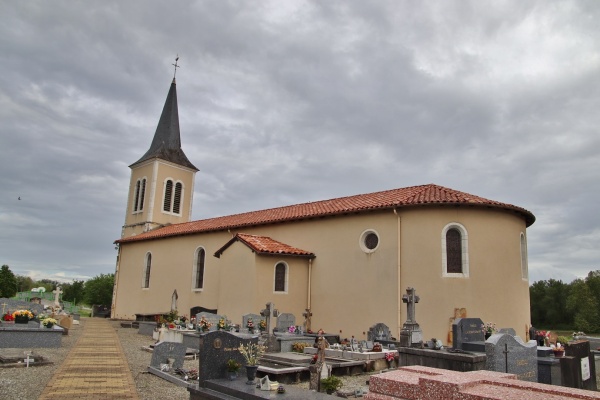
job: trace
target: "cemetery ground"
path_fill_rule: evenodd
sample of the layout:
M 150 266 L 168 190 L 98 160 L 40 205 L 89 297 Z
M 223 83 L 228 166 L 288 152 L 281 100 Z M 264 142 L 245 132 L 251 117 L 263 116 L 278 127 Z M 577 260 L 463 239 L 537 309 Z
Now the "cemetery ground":
M 33 349 L 34 353 L 41 355 L 50 360 L 53 364 L 33 367 L 0 368 L 0 398 L 4 400 L 20 400 L 41 399 L 56 391 L 56 387 L 59 376 L 65 373 L 63 367 L 65 361 L 82 335 L 86 325 L 98 318 L 80 318 L 80 325 L 74 325 L 67 335 L 62 337 L 62 345 L 58 348 L 45 348 Z M 191 396 L 185 387 L 180 387 L 147 372 L 152 356 L 151 352 L 143 351 L 142 347 L 154 344 L 154 340 L 147 336 L 138 334 L 138 329 L 123 328 L 119 321 L 105 321 L 115 331 L 121 346 L 124 358 L 127 360 L 133 383 L 139 399 L 148 400 L 167 398 L 174 400 L 188 400 Z M 352 392 L 356 389 L 366 387 L 366 382 L 369 378 L 369 374 L 341 377 L 343 382 L 342 391 Z M 96 362 L 92 356 L 87 361 L 84 355 L 79 361 L 79 368 L 84 369 L 91 366 Z M 184 362 L 184 369 L 198 369 L 198 360 L 191 359 Z M 73 394 L 63 398 L 110 398 L 109 396 L 87 397 L 82 392 L 79 397 Z M 304 388 L 308 390 L 308 381 L 293 386 Z M 2 351 L 23 351 L 29 349 L 0 349 Z M 245 379 L 241 370 L 238 379 Z M 106 348 L 106 352 L 115 350 Z M 101 352 L 99 345 L 97 353 Z

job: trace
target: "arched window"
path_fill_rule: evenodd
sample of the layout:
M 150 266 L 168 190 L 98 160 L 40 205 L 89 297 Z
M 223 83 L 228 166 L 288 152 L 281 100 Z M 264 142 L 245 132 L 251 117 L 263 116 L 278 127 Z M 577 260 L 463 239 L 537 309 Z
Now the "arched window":
M 175 182 L 170 179 L 166 179 L 164 187 L 164 191 L 163 212 L 175 214 L 179 215 L 181 211 L 181 206 L 183 198 L 183 184 L 180 182 Z
M 147 253 L 146 256 L 146 261 L 144 271 L 142 286 L 142 288 L 149 288 L 150 276 L 151 270 L 151 266 L 152 258 L 151 253 Z
M 143 212 L 145 195 L 146 182 L 146 178 L 143 178 L 141 181 L 141 185 L 140 192 L 138 210 Z
M 274 292 L 287 292 L 288 268 L 287 264 L 282 262 L 278 262 L 275 267 L 274 282 Z
M 144 204 L 145 191 L 146 183 L 146 178 L 142 178 L 144 179 L 141 179 L 136 182 L 136 186 L 134 200 L 134 212 L 139 212 L 143 210 Z
M 524 233 L 520 233 L 520 245 L 521 263 L 522 279 L 526 280 L 530 279 L 528 277 L 528 259 L 527 244 L 526 237 Z
M 140 191 L 140 187 L 141 183 L 139 179 L 136 183 L 136 186 L 134 200 L 134 205 L 133 210 L 134 212 L 138 211 L 138 207 Z
M 173 205 L 172 212 L 175 214 L 180 214 L 180 210 L 182 191 L 182 187 L 183 189 L 182 183 L 178 182 L 177 182 L 175 186 L 175 191 Z
M 168 179 L 165 183 L 163 211 L 170 212 L 171 210 L 172 197 L 173 185 L 173 181 Z
M 201 247 L 197 249 L 195 258 L 194 262 L 193 275 L 193 289 L 203 289 L 204 284 L 205 262 L 206 257 L 206 253 L 204 248 Z
M 442 232 L 442 269 L 443 267 L 442 275 L 449 277 L 469 277 L 468 249 L 468 237 L 466 229 L 463 225 L 456 223 L 452 223 L 445 226 Z

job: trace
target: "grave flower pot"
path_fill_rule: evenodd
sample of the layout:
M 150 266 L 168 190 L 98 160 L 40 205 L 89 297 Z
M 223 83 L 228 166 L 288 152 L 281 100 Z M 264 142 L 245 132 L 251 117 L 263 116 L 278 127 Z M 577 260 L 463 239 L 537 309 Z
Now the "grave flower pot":
M 45 327 L 49 329 L 50 329 L 55 325 L 52 323 L 47 323 Z
M 557 357 L 563 357 L 565 352 L 563 351 L 565 350 L 554 350 L 553 353 L 554 351 L 554 356 Z
M 15 316 L 15 323 L 18 324 L 28 324 L 29 318 L 26 316 Z
M 247 380 L 246 384 L 252 385 L 250 384 L 254 384 L 258 367 L 257 365 L 247 365 L 246 368 L 248 382 Z

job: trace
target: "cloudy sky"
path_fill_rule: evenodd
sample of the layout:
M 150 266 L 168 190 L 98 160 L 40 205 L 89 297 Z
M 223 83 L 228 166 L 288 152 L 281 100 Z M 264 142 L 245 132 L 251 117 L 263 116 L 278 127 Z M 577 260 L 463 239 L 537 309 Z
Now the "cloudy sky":
M 198 219 L 421 184 L 433 183 L 523 207 L 534 213 L 538 220 L 528 230 L 530 280 L 561 279 L 568 282 L 600 267 L 600 55 L 600 3 L 596 1 L 311 1 L 95 1 L 0 1 L 0 262 L 18 274 L 69 281 L 114 272 L 116 253 L 114 245 L 124 221 L 131 164 L 148 150 L 173 76 L 174 56 L 180 55 L 177 83 L 182 143 L 188 157 L 197 168 L 193 219 Z

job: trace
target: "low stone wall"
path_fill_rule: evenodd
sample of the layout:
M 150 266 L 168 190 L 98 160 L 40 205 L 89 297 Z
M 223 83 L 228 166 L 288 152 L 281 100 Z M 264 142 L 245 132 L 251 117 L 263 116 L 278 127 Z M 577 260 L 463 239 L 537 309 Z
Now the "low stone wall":
M 401 399 L 406 400 L 429 399 L 444 400 L 467 399 L 471 400 L 504 399 L 540 399 L 544 398 L 577 399 L 600 399 L 600 393 L 580 389 L 568 388 L 518 380 L 514 374 L 486 371 L 459 372 L 419 366 L 402 367 L 394 371 L 370 376 L 369 393 L 364 396 L 364 400 L 386 400 Z
M 40 328 L 38 323 L 31 322 L 27 325 L 13 324 L 15 325 L 4 324 L 0 325 L 0 348 L 57 348 L 62 346 L 61 342 L 63 333 L 63 329 L 56 326 L 52 328 Z

